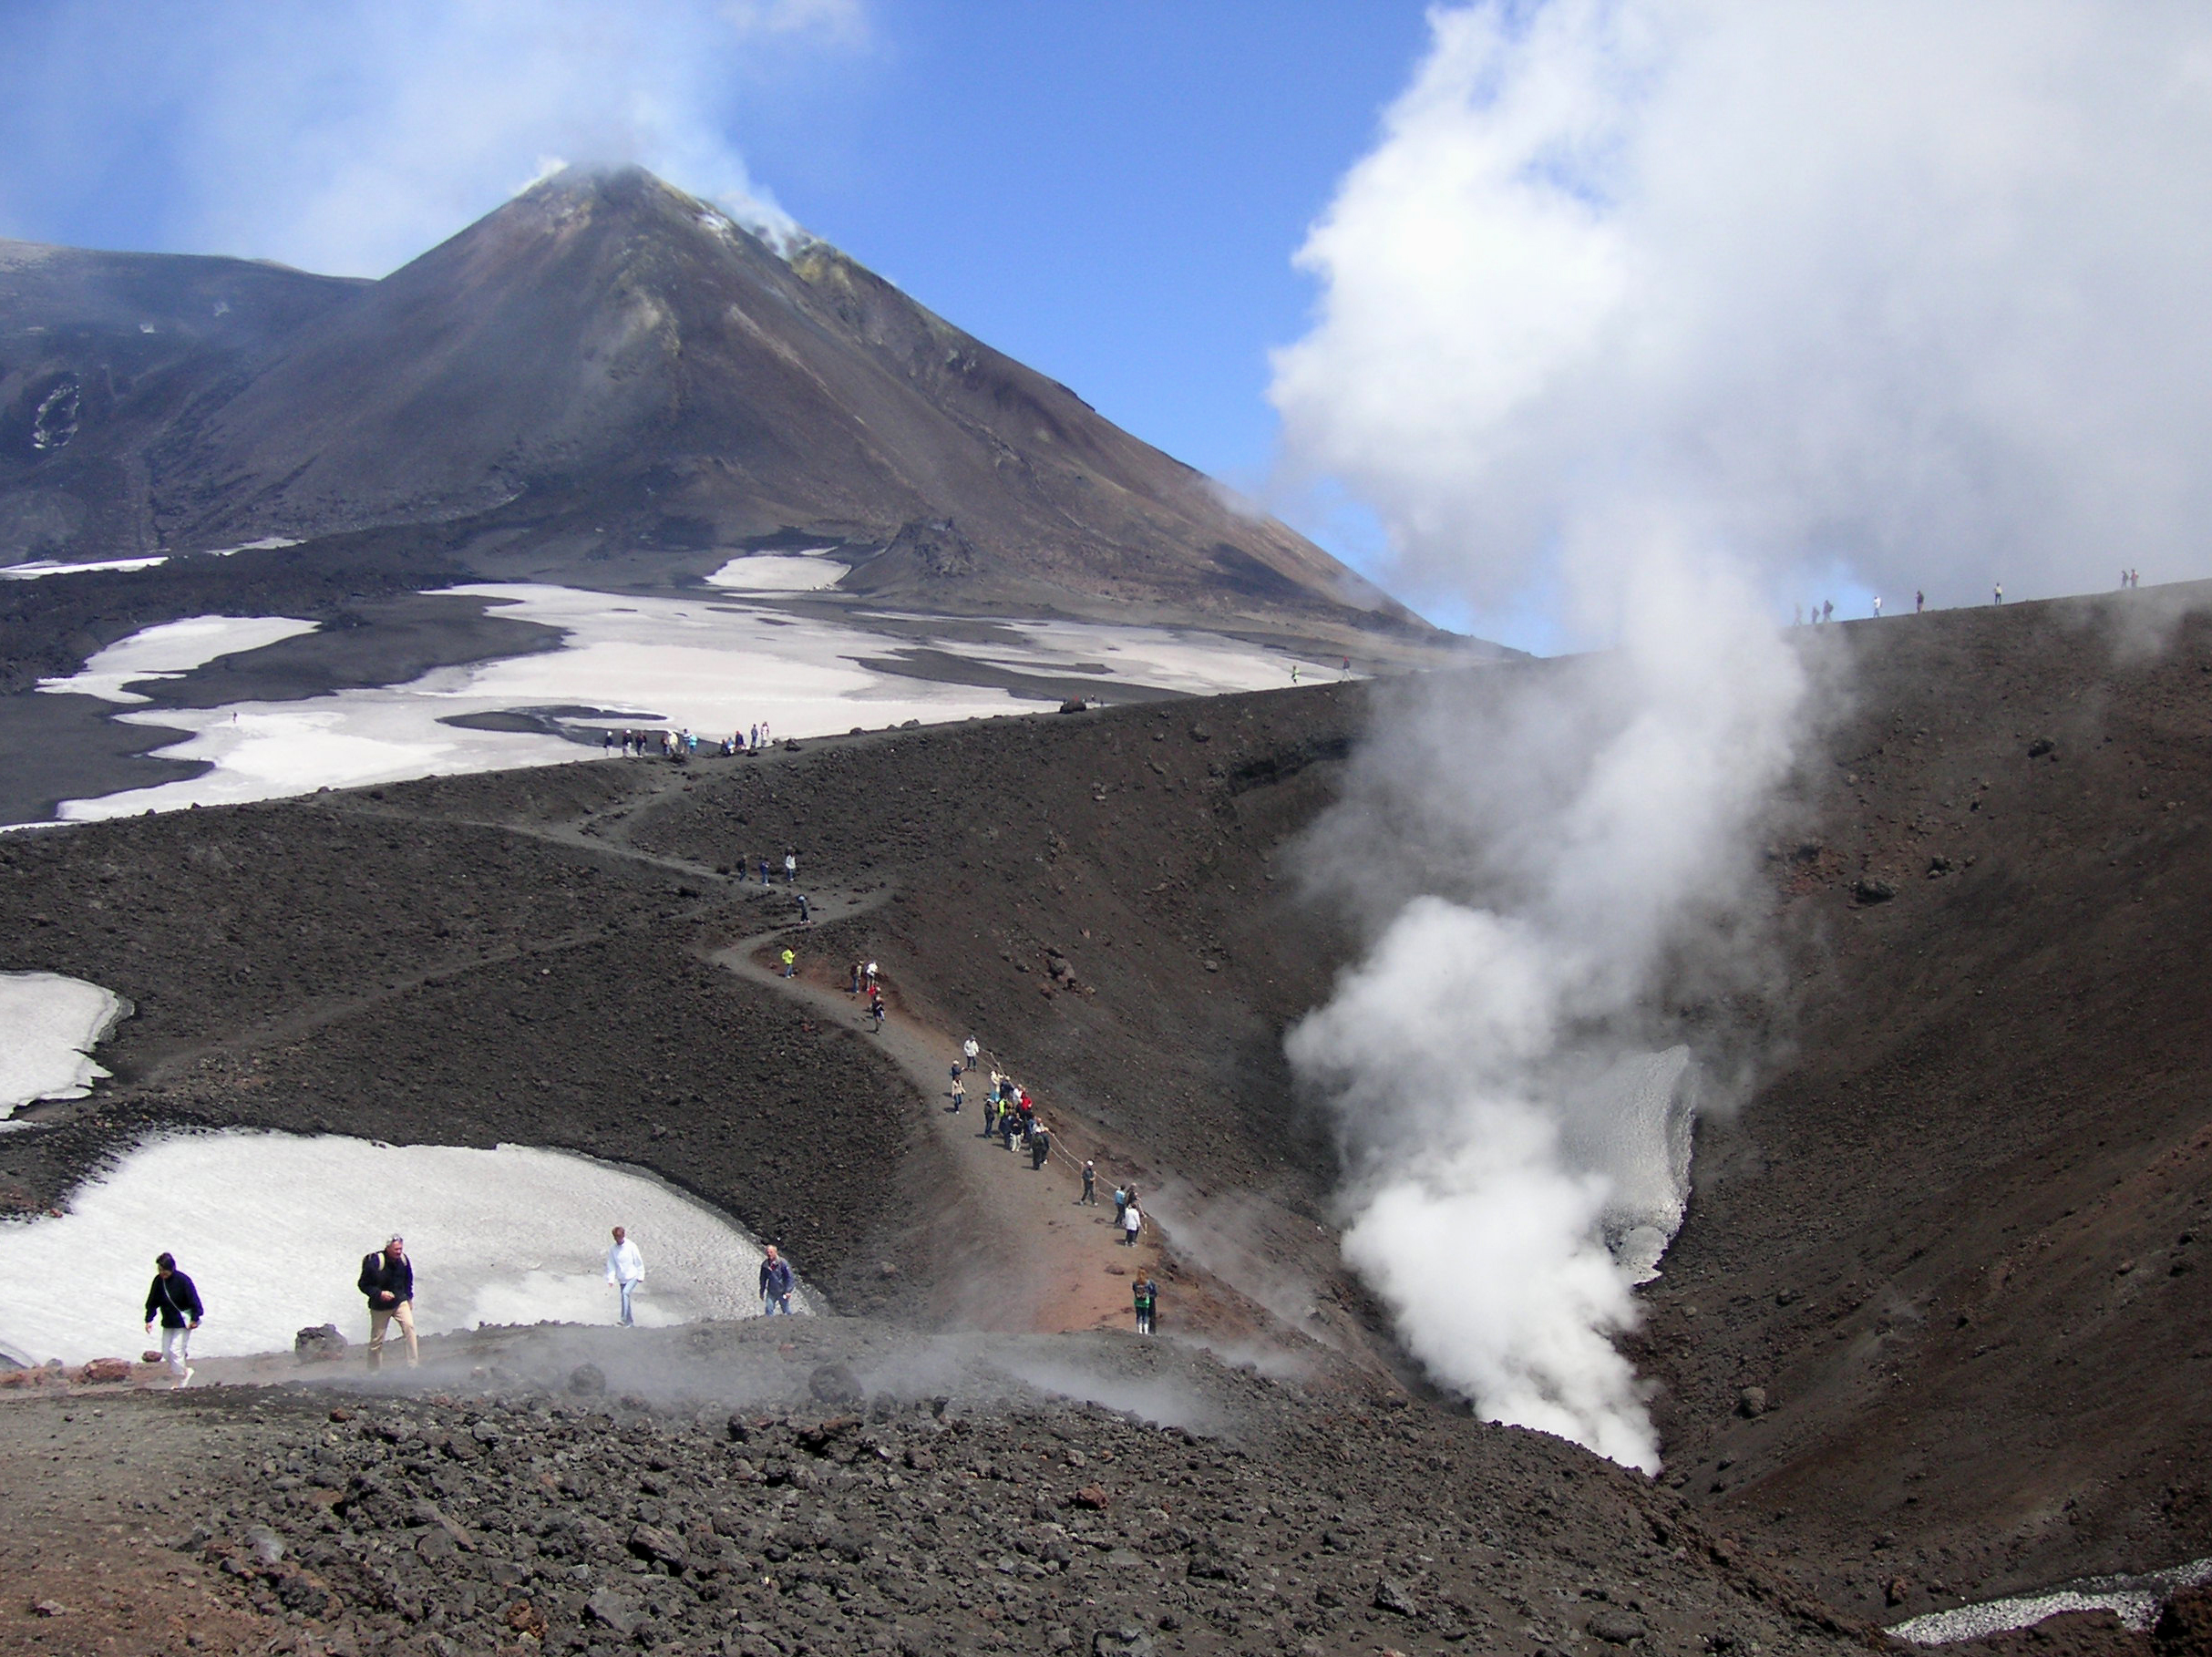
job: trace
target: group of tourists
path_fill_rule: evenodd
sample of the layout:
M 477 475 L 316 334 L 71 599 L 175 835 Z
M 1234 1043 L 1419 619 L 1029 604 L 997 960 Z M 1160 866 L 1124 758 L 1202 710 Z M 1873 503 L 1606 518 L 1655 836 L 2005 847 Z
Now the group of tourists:
M 694 758 L 699 754 L 701 737 L 688 729 L 653 731 L 606 728 L 602 733 L 602 753 L 611 756 L 618 752 L 624 757 Z M 710 744 L 709 751 L 725 757 L 744 754 L 758 754 L 774 742 L 768 723 L 763 722 Z
M 1049 1164 L 1053 1145 L 1052 1132 L 1039 1116 L 1028 1089 L 993 1065 L 983 1098 L 982 1138 L 1002 1142 L 1008 1153 L 1026 1151 L 1031 1171 L 1040 1171 Z M 1132 1183 L 1114 1189 L 1116 1235 L 1122 1247 L 1135 1247 L 1145 1224 L 1137 1189 Z M 981 1044 L 971 1034 L 952 1064 L 948 1114 L 961 1114 L 966 1100 L 966 1076 L 982 1064 Z M 1139 1333 L 1152 1333 L 1157 1285 L 1141 1270 L 1133 1286 L 1137 1327 Z M 1097 1206 L 1096 1161 L 1086 1158 L 1080 1165 L 1082 1185 L 1076 1206 Z M 880 1027 L 880 991 L 875 985 L 876 964 L 870 962 L 864 970 Z M 860 984 L 862 969 L 856 964 L 854 984 Z
M 366 1367 L 379 1370 L 386 1340 L 396 1326 L 404 1342 L 409 1368 L 419 1364 L 419 1344 L 414 1319 L 415 1275 L 403 1236 L 393 1235 L 382 1248 L 364 1256 L 355 1287 L 365 1296 L 369 1320 Z M 177 1389 L 188 1385 L 196 1372 L 189 1360 L 191 1339 L 207 1314 L 194 1281 L 179 1269 L 173 1253 L 164 1251 L 156 1256 L 154 1275 L 145 1302 L 145 1329 L 149 1340 L 158 1327 L 160 1333 L 159 1361 Z M 604 1257 L 605 1281 L 619 1292 L 619 1325 L 635 1326 L 634 1297 L 646 1274 L 643 1252 L 623 1226 L 616 1225 Z M 794 1270 L 774 1243 L 766 1245 L 756 1278 L 764 1315 L 792 1315 L 796 1281 Z

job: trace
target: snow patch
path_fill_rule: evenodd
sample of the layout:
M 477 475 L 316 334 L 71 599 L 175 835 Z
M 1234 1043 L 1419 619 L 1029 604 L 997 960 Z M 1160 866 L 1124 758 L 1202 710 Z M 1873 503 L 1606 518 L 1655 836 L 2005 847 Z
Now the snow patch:
M 2080 1611 L 2110 1611 L 2126 1629 L 2144 1632 L 2153 1629 L 2166 1600 L 2176 1591 L 2212 1581 L 2212 1559 L 2204 1559 L 2149 1574 L 2084 1579 L 2042 1593 L 1986 1601 L 1915 1617 L 1886 1630 L 1891 1636 L 1919 1645 L 1938 1645 L 1984 1638 L 2032 1626 L 2053 1616 Z
M 75 675 L 39 680 L 36 689 L 52 694 L 81 694 L 120 704 L 144 704 L 151 698 L 123 687 L 133 682 L 176 677 L 221 657 L 253 650 L 316 630 L 320 623 L 291 618 L 252 618 L 200 616 L 145 628 L 92 655 Z
M 36 1100 L 77 1098 L 89 1093 L 93 1082 L 110 1074 L 90 1058 L 91 1050 L 130 1009 L 122 998 L 98 985 L 48 972 L 0 973 L 0 1120 L 10 1117 L 17 1107 Z
M 157 567 L 168 561 L 168 555 L 150 555 L 84 562 L 68 562 L 47 560 L 27 561 L 0 567 L 0 579 L 21 581 L 40 579 L 48 576 L 72 573 L 103 571 L 134 571 Z
M 766 592 L 815 591 L 834 585 L 847 571 L 847 565 L 826 556 L 832 549 L 818 548 L 787 554 L 757 553 L 732 559 L 705 579 L 709 585 L 726 590 Z
M 0 1342 L 35 1357 L 74 1363 L 141 1348 L 144 1302 L 156 1253 L 170 1250 L 199 1289 L 208 1313 L 192 1351 L 217 1357 L 290 1349 L 297 1330 L 332 1322 L 354 1343 L 366 1338 L 365 1302 L 355 1287 L 362 1256 L 403 1234 L 415 1268 L 418 1334 L 540 1320 L 609 1324 L 618 1316 L 617 1292 L 603 1281 L 611 1227 L 622 1223 L 643 1251 L 647 1277 L 636 1299 L 637 1322 L 647 1327 L 757 1314 L 758 1244 L 729 1219 L 644 1173 L 568 1153 L 532 1148 L 398 1147 L 350 1137 L 228 1130 L 151 1140 L 77 1193 L 63 1216 L 0 1225 Z

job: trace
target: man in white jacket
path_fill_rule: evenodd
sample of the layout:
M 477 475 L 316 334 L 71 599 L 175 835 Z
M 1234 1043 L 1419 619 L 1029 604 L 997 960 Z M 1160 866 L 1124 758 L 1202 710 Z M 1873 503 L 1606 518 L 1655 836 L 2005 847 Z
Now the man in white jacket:
M 645 1274 L 642 1254 L 635 1243 L 628 1239 L 623 1226 L 612 1228 L 612 1244 L 607 1251 L 605 1261 L 607 1282 L 619 1288 L 621 1302 L 621 1325 L 633 1326 L 633 1294 Z

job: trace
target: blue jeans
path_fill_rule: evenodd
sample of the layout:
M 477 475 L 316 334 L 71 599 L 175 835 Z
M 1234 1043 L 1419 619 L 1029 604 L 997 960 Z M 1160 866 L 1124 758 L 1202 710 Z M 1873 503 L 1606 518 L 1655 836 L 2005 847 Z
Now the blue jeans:
M 777 1296 L 764 1296 L 765 1305 L 765 1315 L 792 1315 L 789 1294 Z
M 633 1295 L 637 1283 L 633 1281 L 623 1281 L 619 1283 L 621 1304 L 620 1323 L 624 1326 L 633 1326 Z

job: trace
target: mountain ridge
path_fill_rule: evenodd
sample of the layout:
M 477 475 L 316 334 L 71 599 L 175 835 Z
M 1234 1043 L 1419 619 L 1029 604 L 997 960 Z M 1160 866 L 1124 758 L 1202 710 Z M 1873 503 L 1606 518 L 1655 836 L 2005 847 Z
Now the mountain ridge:
M 828 546 L 852 567 L 841 592 L 948 613 L 1059 613 L 1395 640 L 1409 648 L 1457 644 L 1275 520 L 1240 510 L 1204 475 L 1106 421 L 1078 394 L 988 346 L 826 242 L 803 239 L 781 254 L 718 210 L 632 168 L 554 175 L 376 283 L 320 277 L 244 261 L 57 250 L 0 257 L 0 558 L 81 557 L 436 528 L 441 553 L 486 576 L 613 588 L 694 581 L 725 558 L 766 547 Z M 68 435 L 37 441 L 39 407 L 76 409 Z M 61 289 L 110 295 L 97 308 Z

